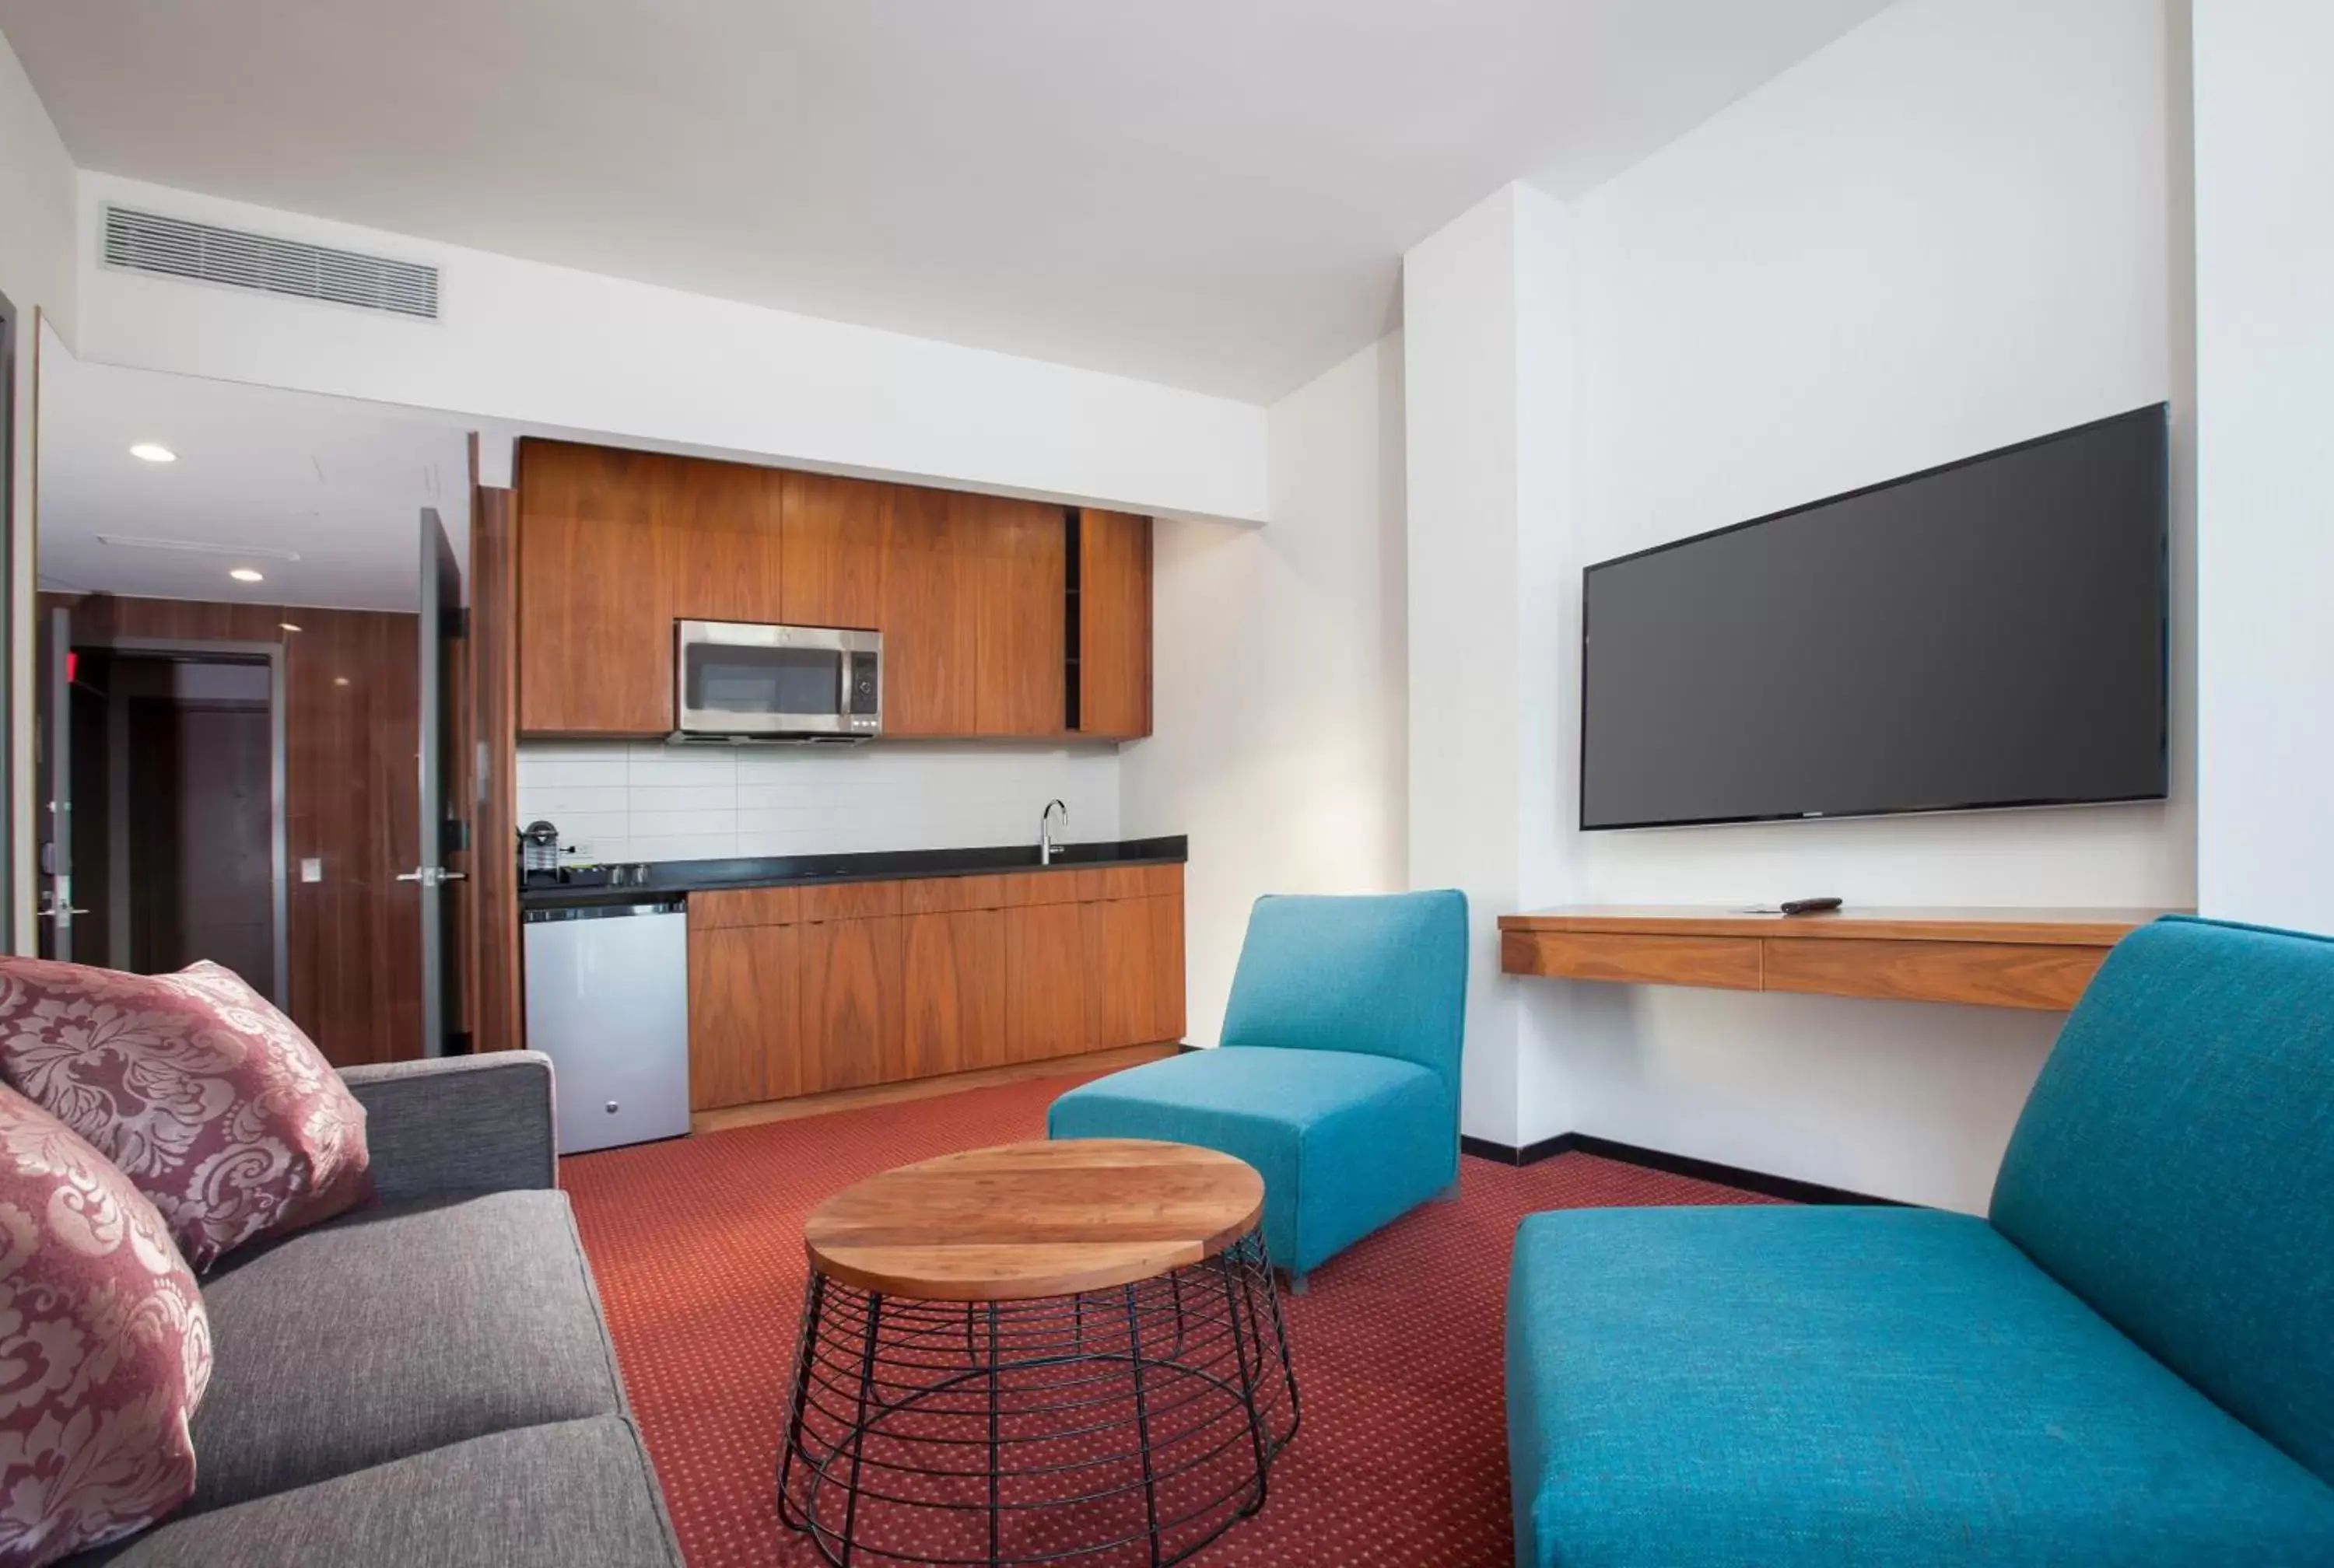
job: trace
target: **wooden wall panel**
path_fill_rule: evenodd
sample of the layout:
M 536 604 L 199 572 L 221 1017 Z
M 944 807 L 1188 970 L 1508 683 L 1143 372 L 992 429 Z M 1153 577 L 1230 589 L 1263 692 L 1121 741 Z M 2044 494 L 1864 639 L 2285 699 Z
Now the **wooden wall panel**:
M 335 1065 L 412 1058 L 421 1048 L 420 915 L 417 890 L 394 878 L 419 861 L 419 627 L 412 613 L 90 595 L 74 607 L 75 639 L 264 642 L 284 645 L 286 700 L 287 937 L 290 1015 Z M 303 883 L 297 872 L 304 857 L 323 861 L 323 881 Z
M 287 636 L 287 825 L 293 876 L 289 891 L 293 1015 L 335 1064 L 407 1059 L 421 1054 L 420 934 L 418 890 L 394 879 L 420 863 L 418 624 L 414 614 L 303 609 L 287 617 L 303 629 Z M 321 882 L 300 881 L 298 862 L 312 856 L 323 861 Z
M 479 1052 L 518 1048 L 525 1044 L 516 847 L 516 509 L 511 490 L 477 487 L 472 510 L 469 637 L 472 717 L 477 760 L 471 803 L 472 850 L 465 859 L 477 939 L 474 944 L 473 1044 Z
M 1148 517 L 1090 508 L 1082 511 L 1080 527 L 1079 731 L 1111 739 L 1147 736 L 1152 731 L 1153 588 L 1152 521 Z
M 76 640 L 129 638 L 278 643 L 285 638 L 280 625 L 288 620 L 301 625 L 298 616 L 331 613 L 269 604 L 226 603 L 92 594 L 74 606 L 73 634 Z
M 1066 527 L 1059 507 L 984 496 L 953 495 L 950 514 L 964 547 L 973 552 L 978 596 L 976 724 L 980 734 L 1043 736 L 1064 733 L 1066 723 Z
M 896 736 L 973 735 L 979 725 L 979 577 L 974 568 L 976 558 L 951 523 L 951 496 L 940 491 L 898 486 L 892 497 L 882 613 L 885 734 Z
M 781 528 L 784 581 L 779 620 L 786 624 L 884 630 L 888 544 L 895 487 L 887 484 L 789 471 L 782 476 L 784 495 Z

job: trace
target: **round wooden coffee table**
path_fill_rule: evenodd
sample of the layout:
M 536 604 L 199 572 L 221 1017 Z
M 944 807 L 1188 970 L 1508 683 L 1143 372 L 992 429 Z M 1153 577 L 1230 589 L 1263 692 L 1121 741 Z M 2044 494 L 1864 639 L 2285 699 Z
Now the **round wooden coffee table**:
M 942 1157 L 873 1177 L 827 1199 L 805 1225 L 810 1270 L 790 1411 L 779 1462 L 779 1515 L 832 1564 L 1162 1564 L 1180 1562 L 1265 1505 L 1268 1470 L 1299 1424 L 1297 1388 L 1261 1227 L 1263 1181 L 1244 1161 L 1191 1146 L 1137 1140 L 1074 1140 L 1016 1144 Z

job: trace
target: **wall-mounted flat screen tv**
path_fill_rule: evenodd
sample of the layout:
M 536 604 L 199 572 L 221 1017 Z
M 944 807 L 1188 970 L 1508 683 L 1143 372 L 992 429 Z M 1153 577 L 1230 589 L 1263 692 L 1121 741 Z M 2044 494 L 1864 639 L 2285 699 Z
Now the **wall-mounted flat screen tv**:
M 2167 790 L 2167 421 L 2161 404 L 1596 565 L 1585 572 L 1580 826 L 1605 829 L 2162 799 Z

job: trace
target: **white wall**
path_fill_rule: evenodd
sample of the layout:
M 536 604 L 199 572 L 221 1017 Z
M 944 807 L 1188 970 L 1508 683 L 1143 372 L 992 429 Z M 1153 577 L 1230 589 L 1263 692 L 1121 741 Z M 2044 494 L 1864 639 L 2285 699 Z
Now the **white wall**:
M 516 806 L 520 824 L 548 818 L 581 854 L 606 861 L 773 856 L 1036 843 L 1045 803 L 1058 797 L 1070 813 L 1063 842 L 1119 839 L 1119 761 L 1107 743 L 1066 747 L 891 743 L 853 747 L 711 747 L 656 743 L 528 741 L 518 748 Z
M 448 411 L 478 421 L 593 432 L 610 438 L 1111 506 L 1253 522 L 1266 515 L 1266 418 L 1261 408 L 1117 377 L 794 314 L 86 173 L 82 176 L 80 353 L 93 360 Z M 97 261 L 98 209 L 108 199 L 186 217 L 436 265 L 441 268 L 441 321 L 420 322 L 104 268 Z
M 1186 870 L 1187 1039 L 1215 1044 L 1250 906 L 1264 892 L 1375 892 L 1404 886 L 1404 649 L 1402 338 L 1396 333 L 1364 350 L 1273 406 L 1269 412 L 1272 523 L 1262 530 L 1162 519 L 1154 534 L 1154 734 L 1122 754 L 1122 821 L 1129 836 L 1188 832 L 1191 856 Z
M 5 37 L 0 37 L 0 288 L 18 313 L 14 427 L 9 446 L 14 457 L 14 516 L 3 520 L 14 592 L 11 619 L 15 634 L 8 663 L 14 727 L 8 738 L 7 766 L 14 782 L 13 819 L 5 824 L 17 868 L 30 864 L 33 818 L 32 634 L 34 467 L 34 361 L 43 317 L 71 341 L 75 315 L 74 177 L 70 157 Z M 15 904 L 14 928 L 20 947 L 29 952 L 33 940 L 31 878 L 21 871 L 6 893 Z
M 1574 901 L 1723 903 L 1830 893 L 1864 905 L 2188 905 L 2195 894 L 2188 462 L 2192 402 L 2175 341 L 2186 312 L 2165 13 L 2156 0 L 1905 0 L 1575 206 L 1583 553 L 1596 561 L 2169 397 L 2175 423 L 2175 796 L 2168 805 L 1580 835 Z M 1542 1076 L 1563 1081 L 1579 1131 L 1901 1198 L 1982 1209 L 2012 1121 L 2056 1029 L 2055 1015 L 1814 998 L 1606 987 L 1590 1021 L 1544 1029 Z M 1531 985 L 1535 1012 L 1567 1006 L 1566 987 Z
M 2327 461 L 2334 419 L 2334 207 L 2326 194 L 2334 149 L 2334 100 L 2324 68 L 2334 53 L 2334 10 L 2320 0 L 2227 0 L 2198 5 L 2194 33 L 2199 410 L 2200 908 L 2215 915 L 2334 933 L 2334 475 Z
M 1407 873 L 1414 888 L 1458 887 L 1469 899 L 1471 933 L 1461 1125 L 1467 1134 L 1514 1147 L 1569 1128 L 1561 1077 L 1523 1063 L 1526 995 L 1499 972 L 1499 914 L 1566 899 L 1569 851 L 1565 755 L 1569 735 L 1564 585 L 1577 570 L 1568 219 L 1560 206 L 1531 187 L 1509 185 L 1410 250 L 1404 260 L 1410 726 Z M 1528 1073 L 1538 1095 L 1528 1107 L 1519 1090 Z

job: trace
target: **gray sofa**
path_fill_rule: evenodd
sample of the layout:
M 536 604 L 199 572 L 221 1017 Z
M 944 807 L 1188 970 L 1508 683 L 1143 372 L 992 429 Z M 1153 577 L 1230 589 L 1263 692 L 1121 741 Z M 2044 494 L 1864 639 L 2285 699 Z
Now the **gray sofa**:
M 656 1480 L 631 1417 L 592 1280 L 564 1194 L 556 1189 L 550 1063 L 537 1053 L 508 1053 L 350 1069 L 342 1075 L 365 1106 L 378 1202 L 329 1224 L 227 1258 L 203 1284 L 215 1346 L 215 1371 L 194 1423 L 198 1490 L 181 1510 L 140 1536 L 65 1560 L 127 1568 L 399 1564 L 468 1568 L 679 1568 L 681 1561 Z

